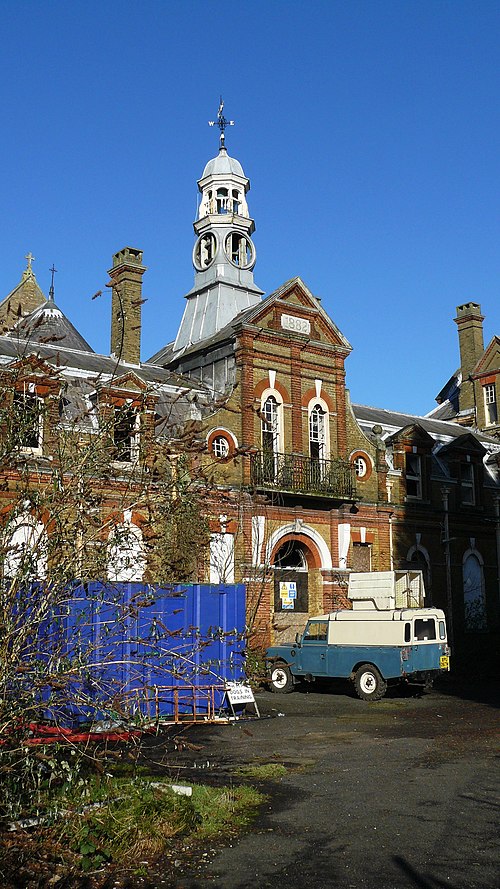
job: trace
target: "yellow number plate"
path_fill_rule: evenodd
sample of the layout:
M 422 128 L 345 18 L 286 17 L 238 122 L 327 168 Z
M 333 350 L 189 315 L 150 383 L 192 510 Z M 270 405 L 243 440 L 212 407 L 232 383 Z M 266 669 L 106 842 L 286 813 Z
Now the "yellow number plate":
M 449 670 L 449 657 L 447 656 L 441 656 L 440 659 L 440 668 L 443 669 Z

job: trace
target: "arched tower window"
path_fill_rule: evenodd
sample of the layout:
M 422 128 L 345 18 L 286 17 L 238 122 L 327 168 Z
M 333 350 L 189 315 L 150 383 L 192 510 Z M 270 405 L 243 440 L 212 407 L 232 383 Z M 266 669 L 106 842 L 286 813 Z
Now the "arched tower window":
M 228 214 L 228 188 L 218 188 L 216 195 L 216 210 L 217 214 Z

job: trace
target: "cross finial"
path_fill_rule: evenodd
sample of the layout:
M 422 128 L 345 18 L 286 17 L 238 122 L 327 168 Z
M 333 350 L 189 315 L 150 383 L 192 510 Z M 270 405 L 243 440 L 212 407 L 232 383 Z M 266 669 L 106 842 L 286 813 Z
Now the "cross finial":
M 220 149 L 225 148 L 225 129 L 229 126 L 234 126 L 234 120 L 228 120 L 224 117 L 223 113 L 224 103 L 221 95 L 220 98 L 218 113 L 216 121 L 209 121 L 209 126 L 217 126 L 220 131 Z
M 49 270 L 51 273 L 51 284 L 49 292 L 49 300 L 54 301 L 54 276 L 57 271 L 54 266 L 54 263 L 53 265 Z
M 35 261 L 35 258 L 30 251 L 28 253 L 25 257 L 28 262 L 27 270 L 31 275 L 32 271 L 32 262 Z

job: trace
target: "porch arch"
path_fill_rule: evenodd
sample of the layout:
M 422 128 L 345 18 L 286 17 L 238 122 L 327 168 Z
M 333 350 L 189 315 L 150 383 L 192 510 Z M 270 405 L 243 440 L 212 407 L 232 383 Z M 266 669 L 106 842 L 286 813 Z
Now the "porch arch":
M 304 545 L 311 555 L 312 559 L 311 568 L 319 568 L 323 570 L 331 570 L 333 566 L 330 551 L 324 539 L 312 528 L 306 525 L 301 525 L 298 529 L 296 523 L 290 523 L 276 530 L 269 538 L 266 549 L 266 564 L 273 565 L 273 559 L 281 546 L 288 541 L 295 541 Z

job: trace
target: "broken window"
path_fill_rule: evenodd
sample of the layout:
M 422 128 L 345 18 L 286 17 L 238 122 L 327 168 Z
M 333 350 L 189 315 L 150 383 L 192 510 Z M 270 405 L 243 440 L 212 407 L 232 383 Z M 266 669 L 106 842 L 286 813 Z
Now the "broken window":
M 406 454 L 406 491 L 407 497 L 415 499 L 422 499 L 422 480 L 421 459 L 419 455 L 408 451 Z
M 23 449 L 30 450 L 40 450 L 42 446 L 43 429 L 42 402 L 35 394 L 29 391 L 20 392 L 16 391 L 13 398 L 13 410 L 14 434 L 17 445 Z
M 139 446 L 139 416 L 136 410 L 128 406 L 115 407 L 114 416 L 113 436 L 114 450 L 114 460 L 121 462 L 132 462 L 136 460 L 138 456 Z

